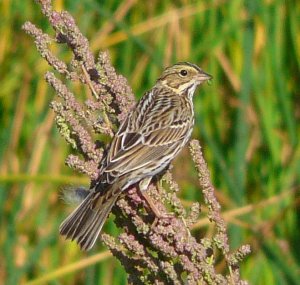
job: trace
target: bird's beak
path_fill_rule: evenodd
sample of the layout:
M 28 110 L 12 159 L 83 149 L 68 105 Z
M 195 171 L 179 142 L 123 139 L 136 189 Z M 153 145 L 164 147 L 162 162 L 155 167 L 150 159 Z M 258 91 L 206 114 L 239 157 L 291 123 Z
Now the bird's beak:
M 199 74 L 199 77 L 200 81 L 204 81 L 211 80 L 213 77 L 209 74 L 203 71 Z

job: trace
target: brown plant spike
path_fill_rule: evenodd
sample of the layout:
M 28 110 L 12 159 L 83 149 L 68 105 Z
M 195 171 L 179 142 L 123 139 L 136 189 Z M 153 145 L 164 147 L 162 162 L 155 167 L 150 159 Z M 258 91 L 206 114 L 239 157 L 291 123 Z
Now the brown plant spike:
M 242 246 L 235 252 L 230 252 L 225 222 L 221 217 L 221 211 L 220 206 L 215 197 L 206 164 L 203 158 L 200 146 L 198 141 L 194 140 L 190 144 L 190 151 L 199 176 L 199 185 L 202 190 L 205 203 L 209 208 L 208 217 L 216 226 L 216 234 L 212 239 L 204 238 L 198 242 L 191 234 L 189 228 L 196 220 L 199 214 L 199 205 L 195 202 L 188 216 L 176 194 L 179 188 L 168 170 L 161 179 L 169 187 L 168 193 L 163 186 L 150 185 L 148 191 L 149 196 L 156 202 L 156 206 L 162 214 L 167 213 L 166 203 L 172 208 L 174 216 L 167 219 L 160 219 L 153 225 L 154 218 L 153 214 L 135 187 L 128 189 L 125 197 L 120 198 L 112 209 L 116 224 L 124 232 L 115 238 L 107 234 L 102 234 L 101 239 L 121 263 L 126 271 L 129 284 L 248 284 L 240 279 L 240 274 L 238 265 L 250 251 L 249 246 Z M 65 139 L 76 151 L 78 155 L 70 155 L 66 161 L 68 166 L 89 176 L 93 185 L 98 175 L 98 166 L 104 150 L 94 138 L 96 134 L 114 136 L 115 125 L 121 122 L 134 105 L 134 96 L 125 78 L 117 74 L 110 62 L 107 52 L 101 52 L 96 63 L 90 50 L 88 41 L 81 33 L 71 15 L 65 11 L 59 12 L 52 10 L 51 0 L 38 0 L 43 13 L 56 33 L 54 39 L 37 28 L 34 24 L 27 22 L 23 25 L 23 29 L 34 39 L 38 52 L 58 74 L 65 76 L 67 80 L 81 82 L 89 87 L 93 96 L 84 102 L 77 101 L 76 97 L 54 73 L 50 72 L 46 73 L 46 81 L 54 90 L 58 97 L 51 105 L 56 115 L 56 123 L 59 131 Z M 62 61 L 49 49 L 48 45 L 54 41 L 58 44 L 66 44 L 74 55 L 69 65 Z M 216 250 L 223 256 L 228 267 L 228 274 L 222 275 L 216 272 Z

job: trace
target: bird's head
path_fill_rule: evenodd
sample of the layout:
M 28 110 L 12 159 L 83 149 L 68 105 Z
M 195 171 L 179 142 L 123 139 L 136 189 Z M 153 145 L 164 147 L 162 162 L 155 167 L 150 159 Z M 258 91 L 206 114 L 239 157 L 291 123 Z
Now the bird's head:
M 211 79 L 213 77 L 206 73 L 200 68 L 196 65 L 191 63 L 185 62 L 181 62 L 166 68 L 163 72 L 161 76 L 158 80 L 157 83 L 161 84 L 171 89 L 177 93 L 181 94 L 192 88 L 193 92 L 197 86 L 206 81 Z

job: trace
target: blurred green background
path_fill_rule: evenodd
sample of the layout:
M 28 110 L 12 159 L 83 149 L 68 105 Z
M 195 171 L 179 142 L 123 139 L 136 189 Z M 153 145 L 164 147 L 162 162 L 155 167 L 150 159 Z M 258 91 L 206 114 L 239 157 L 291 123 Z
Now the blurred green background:
M 300 284 L 300 194 L 300 149 L 299 140 L 300 124 L 300 2 L 287 0 L 211 1 L 166 0 L 138 1 L 54 0 L 55 10 L 67 9 L 74 17 L 83 33 L 89 38 L 95 56 L 99 50 L 109 50 L 114 65 L 118 71 L 127 77 L 138 98 L 154 84 L 163 67 L 178 61 L 189 61 L 197 64 L 214 76 L 213 85 L 204 85 L 195 97 L 196 124 L 193 136 L 201 142 L 223 212 L 229 228 L 230 242 L 233 249 L 244 243 L 251 243 L 252 253 L 241 265 L 242 277 L 252 284 Z M 67 185 L 88 185 L 89 180 L 64 166 L 64 158 L 72 151 L 59 135 L 53 121 L 54 115 L 48 104 L 54 97 L 54 93 L 46 84 L 42 76 L 49 68 L 36 50 L 32 39 L 20 29 L 25 20 L 29 20 L 53 35 L 50 26 L 41 14 L 39 6 L 33 1 L 1 0 L 0 5 L 1 22 L 0 27 L 0 161 L 0 284 L 126 284 L 126 276 L 121 266 L 100 243 L 91 253 L 82 253 L 75 244 L 63 240 L 58 234 L 58 226 L 70 210 L 59 198 L 61 188 Z M 186 149 L 175 162 L 173 173 L 181 188 L 180 196 L 187 207 L 194 201 L 203 201 L 188 151 Z M 205 222 L 205 208 L 192 234 L 199 238 L 212 235 L 213 227 Z M 53 46 L 53 50 L 63 58 L 69 58 L 67 48 Z M 104 229 L 114 235 L 116 231 L 110 218 Z M 77 96 L 85 96 L 85 90 L 76 85 L 72 87 Z M 216 267 L 221 272 L 226 268 L 221 260 Z

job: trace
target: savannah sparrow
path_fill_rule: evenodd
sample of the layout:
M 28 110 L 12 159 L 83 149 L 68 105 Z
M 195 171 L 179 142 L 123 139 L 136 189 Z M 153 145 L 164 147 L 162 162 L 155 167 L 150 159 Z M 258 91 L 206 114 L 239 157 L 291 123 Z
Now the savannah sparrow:
M 146 93 L 120 126 L 118 131 L 112 141 L 107 153 L 103 158 L 100 165 L 100 173 L 98 181 L 83 201 L 60 226 L 60 233 L 77 242 L 84 251 L 92 248 L 111 209 L 122 191 L 137 182 L 141 191 L 146 190 L 153 176 L 163 171 L 177 155 L 190 138 L 194 124 L 193 95 L 197 86 L 212 78 L 195 64 L 184 62 L 166 68 L 152 89 Z

